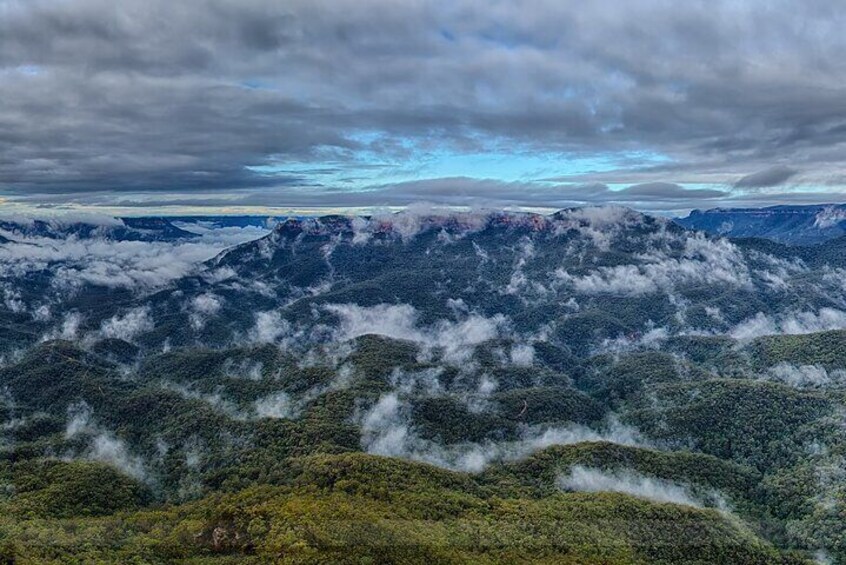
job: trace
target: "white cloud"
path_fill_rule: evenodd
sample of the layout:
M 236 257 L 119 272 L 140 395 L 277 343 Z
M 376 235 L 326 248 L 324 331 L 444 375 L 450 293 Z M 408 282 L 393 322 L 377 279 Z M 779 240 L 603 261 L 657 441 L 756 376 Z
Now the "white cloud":
M 816 312 L 811 311 L 790 313 L 777 316 L 769 316 L 761 312 L 735 326 L 729 333 L 737 339 L 748 340 L 767 335 L 786 334 L 804 334 L 830 330 L 846 328 L 846 312 L 831 308 L 823 308 Z
M 285 336 L 290 335 L 292 328 L 290 323 L 284 319 L 279 311 L 265 311 L 254 313 L 255 322 L 248 335 L 248 340 L 255 343 L 273 343 Z
M 483 374 L 479 380 L 478 387 L 472 394 L 462 395 L 462 399 L 471 413 L 481 413 L 491 408 L 489 400 L 494 391 L 498 388 L 498 383 L 487 374 Z
M 627 208 L 616 206 L 587 206 L 566 210 L 559 212 L 560 219 L 556 223 L 556 233 L 563 233 L 572 229 L 577 231 L 583 236 L 588 238 L 599 251 L 610 251 L 612 241 L 619 235 L 624 228 L 633 226 L 641 222 L 643 217 Z
M 605 430 L 594 430 L 577 424 L 565 427 L 525 428 L 521 440 L 497 442 L 491 441 L 480 443 L 467 442 L 444 446 L 417 436 L 410 427 L 406 410 L 400 394 L 396 391 L 384 395 L 360 418 L 362 433 L 362 446 L 367 452 L 425 462 L 444 468 L 469 472 L 479 472 L 493 462 L 520 459 L 538 450 L 554 445 L 562 445 L 590 441 L 609 441 L 629 445 L 643 445 L 643 441 L 637 430 L 621 424 L 612 418 Z
M 742 252 L 728 240 L 707 238 L 702 234 L 684 234 L 684 249 L 680 257 L 671 257 L 664 251 L 655 251 L 631 256 L 635 262 L 611 267 L 607 266 L 600 267 L 585 275 L 575 276 L 563 269 L 558 269 L 555 274 L 559 281 L 572 285 L 577 292 L 585 294 L 611 294 L 635 296 L 656 293 L 660 291 L 670 292 L 683 285 L 721 284 L 737 287 L 751 286 L 751 276 Z
M 239 379 L 243 378 L 249 380 L 258 381 L 262 379 L 264 366 L 261 362 L 245 359 L 235 363 L 232 359 L 228 359 L 224 362 L 223 369 L 224 373 L 228 378 Z
M 512 363 L 518 366 L 527 367 L 533 365 L 535 354 L 535 350 L 531 345 L 521 344 L 513 346 L 510 352 L 510 359 Z
M 204 242 L 210 244 L 216 244 L 227 247 L 254 240 L 261 238 L 269 233 L 269 229 L 263 227 L 253 226 L 247 226 L 241 227 L 233 226 L 221 227 L 216 225 L 212 222 L 178 222 L 172 222 L 176 226 L 190 232 L 201 235 Z
M 49 305 L 41 305 L 33 310 L 32 313 L 33 319 L 37 321 L 44 322 L 50 320 L 52 316 L 52 313 Z
M 125 443 L 111 432 L 94 423 L 93 418 L 93 411 L 87 403 L 82 402 L 69 406 L 68 411 L 69 418 L 66 426 L 65 437 L 71 439 L 83 434 L 91 435 L 90 445 L 82 456 L 87 459 L 106 463 L 111 465 L 137 480 L 148 481 L 148 475 L 143 460 L 139 457 L 132 454 Z
M 254 402 L 254 409 L 258 418 L 293 418 L 295 411 L 290 396 L 284 392 L 280 391 L 259 399 Z
M 844 220 L 846 220 L 846 210 L 835 206 L 828 206 L 821 211 L 815 216 L 814 227 L 821 229 L 825 229 L 833 227 L 837 225 Z
M 36 271 L 47 271 L 53 274 L 52 287 L 59 292 L 71 291 L 85 284 L 99 285 L 114 288 L 126 288 L 145 292 L 165 286 L 175 280 L 201 270 L 203 262 L 215 256 L 229 246 L 260 236 L 265 230 L 223 228 L 219 229 L 201 229 L 202 237 L 185 241 L 123 241 L 94 237 L 81 239 L 73 236 L 62 239 L 16 235 L 14 242 L 0 246 L 0 277 L 20 277 Z
M 668 481 L 644 476 L 629 470 L 613 472 L 576 465 L 570 469 L 569 474 L 558 477 L 557 482 L 558 486 L 563 489 L 582 492 L 611 492 L 622 493 L 662 503 L 672 503 L 699 507 L 703 504 L 695 499 L 687 487 Z
M 17 313 L 25 311 L 26 307 L 21 298 L 20 292 L 12 288 L 4 287 L 3 290 L 3 302 L 5 307 L 12 312 Z
M 707 316 L 716 322 L 720 323 L 724 322 L 724 318 L 722 313 L 719 307 L 707 306 L 704 309 Z
M 138 480 L 144 481 L 147 477 L 147 473 L 144 466 L 143 459 L 130 453 L 129 449 L 124 442 L 109 432 L 100 432 L 94 439 L 90 451 L 87 456 L 91 459 L 108 463 L 118 468 L 128 475 Z
M 506 294 L 519 295 L 525 287 L 535 288 L 537 290 L 538 284 L 533 285 L 529 282 L 528 278 L 523 270 L 526 265 L 535 255 L 535 249 L 532 240 L 527 237 L 523 237 L 519 243 L 516 255 L 516 262 L 509 282 L 504 291 Z
M 632 336 L 624 335 L 614 338 L 606 338 L 597 349 L 597 353 L 620 353 L 636 349 L 645 348 L 658 348 L 670 335 L 668 328 L 663 327 L 651 329 L 641 335 Z
M 829 370 L 819 365 L 804 365 L 798 366 L 787 363 L 781 363 L 769 369 L 761 378 L 775 380 L 796 388 L 821 388 L 833 386 L 843 386 L 846 382 L 846 370 Z
M 79 329 L 83 319 L 82 315 L 77 312 L 69 312 L 64 315 L 60 325 L 49 332 L 42 336 L 41 341 L 46 341 L 55 339 L 59 339 L 71 341 L 75 341 L 79 336 Z
M 75 340 L 78 335 L 80 325 L 82 321 L 82 316 L 77 312 L 73 312 L 66 314 L 63 320 L 60 332 L 60 338 L 67 340 Z
M 397 339 L 413 341 L 430 350 L 436 349 L 442 353 L 445 360 L 458 363 L 467 360 L 472 353 L 473 346 L 503 335 L 507 330 L 507 319 L 501 313 L 490 318 L 475 314 L 468 314 L 458 321 L 441 320 L 430 326 L 422 328 L 418 326 L 419 314 L 413 306 L 403 304 L 399 305 L 381 304 L 371 307 L 363 307 L 352 304 L 333 304 L 325 306 L 326 310 L 338 316 L 341 322 L 335 332 L 335 338 L 339 340 L 347 340 L 367 334 L 378 334 Z
M 212 317 L 218 313 L 222 307 L 223 301 L 221 298 L 211 293 L 203 293 L 193 298 L 189 304 L 189 319 L 192 326 L 195 330 L 199 330 L 203 328 L 208 318 Z
M 154 323 L 148 306 L 143 306 L 132 309 L 122 315 L 116 315 L 101 324 L 100 333 L 104 338 L 112 338 L 130 341 L 143 333 L 150 331 L 154 328 Z
M 462 237 L 482 229 L 488 221 L 492 213 L 485 211 L 457 212 L 447 208 L 435 206 L 425 203 L 418 202 L 409 204 L 406 209 L 396 213 L 386 212 L 378 212 L 367 218 L 356 217 L 352 220 L 353 238 L 353 244 L 363 244 L 369 242 L 375 233 L 388 234 L 404 240 L 412 239 L 425 229 L 443 227 L 448 219 L 461 229 L 459 234 L 441 238 L 442 241 L 449 242 L 458 237 Z M 445 236 L 445 232 L 441 231 L 441 236 Z

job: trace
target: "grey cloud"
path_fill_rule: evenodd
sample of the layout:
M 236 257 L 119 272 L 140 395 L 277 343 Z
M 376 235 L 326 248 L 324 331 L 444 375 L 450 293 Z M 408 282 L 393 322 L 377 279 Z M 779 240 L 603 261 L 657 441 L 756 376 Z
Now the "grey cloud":
M 304 190 L 294 187 L 259 191 L 245 191 L 236 197 L 220 198 L 209 195 L 202 201 L 209 206 L 261 206 L 299 208 L 334 206 L 365 207 L 404 206 L 425 201 L 454 206 L 541 207 L 558 208 L 587 204 L 622 204 L 635 207 L 650 206 L 653 210 L 675 209 L 681 201 L 702 207 L 711 202 L 731 197 L 730 193 L 714 189 L 686 189 L 673 183 L 647 183 L 613 191 L 603 183 L 571 184 L 557 184 L 534 182 L 505 182 L 493 179 L 478 179 L 463 177 L 452 177 L 403 182 L 371 187 L 358 191 L 344 190 L 325 187 Z M 138 206 L 193 205 L 198 201 L 190 199 L 135 199 L 117 199 L 116 204 L 122 206 Z
M 735 184 L 736 187 L 745 188 L 759 188 L 776 186 L 782 184 L 797 174 L 795 169 L 785 166 L 776 166 L 741 177 Z
M 681 183 L 693 171 L 713 171 L 727 183 L 768 163 L 790 161 L 813 181 L 832 178 L 842 167 L 846 64 L 843 60 L 845 15 L 835 0 L 758 2 L 688 2 L 671 10 L 657 0 L 627 3 L 523 2 L 396 2 L 388 0 L 201 1 L 181 4 L 160 0 L 0 1 L 0 184 L 7 195 L 75 198 L 80 194 L 109 191 L 186 193 L 240 190 L 303 201 L 320 199 L 323 205 L 364 205 L 384 199 L 381 189 L 345 195 L 325 183 L 326 175 L 297 170 L 330 166 L 353 176 L 376 161 L 393 166 L 436 151 L 486 151 L 495 146 L 556 153 L 650 151 L 668 155 L 675 170 L 634 170 L 623 184 Z M 643 187 L 618 197 L 676 201 L 682 196 L 708 201 L 717 194 L 678 193 L 654 188 L 656 196 Z M 505 200 L 537 202 L 546 193 L 534 187 L 528 199 L 519 184 L 497 188 Z M 738 187 L 772 186 L 789 178 L 771 172 Z M 432 180 L 423 198 L 446 199 Z M 258 174 L 255 167 L 279 164 L 284 173 Z M 610 182 L 598 174 L 578 182 Z
M 585 205 L 617 204 L 641 210 L 684 215 L 692 209 L 704 209 L 718 207 L 759 207 L 775 203 L 796 204 L 822 204 L 838 202 L 846 198 L 846 192 L 832 187 L 825 191 L 760 191 L 737 193 L 710 188 L 685 188 L 673 183 L 643 183 L 624 189 L 612 190 L 604 183 L 503 182 L 498 180 L 456 177 L 429 179 L 377 186 L 355 191 L 324 187 L 307 190 L 295 187 L 285 187 L 221 192 L 205 191 L 190 195 L 155 193 L 117 195 L 111 198 L 76 196 L 74 201 L 80 205 L 111 205 L 130 209 L 156 207 L 161 208 L 203 205 L 213 207 L 257 207 L 277 209 L 278 213 L 318 211 L 327 208 L 374 208 L 406 206 L 422 202 L 453 206 L 512 208 L 527 207 L 554 209 Z M 60 204 L 68 197 L 62 195 L 49 195 L 32 200 L 50 206 L 57 206 L 57 212 L 66 207 Z
M 657 182 L 634 185 L 620 191 L 620 201 L 626 201 L 623 199 L 629 199 L 633 200 L 639 198 L 646 199 L 669 200 L 686 200 L 701 199 L 724 198 L 729 195 L 725 192 L 720 190 L 710 189 L 686 189 L 674 183 Z

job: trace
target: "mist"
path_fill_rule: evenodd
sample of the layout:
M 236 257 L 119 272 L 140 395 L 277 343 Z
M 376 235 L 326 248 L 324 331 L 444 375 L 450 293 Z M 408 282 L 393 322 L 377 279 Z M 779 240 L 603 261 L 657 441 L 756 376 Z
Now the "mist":
M 661 503 L 670 503 L 698 507 L 704 505 L 692 495 L 688 487 L 664 480 L 641 475 L 630 470 L 625 470 L 612 472 L 576 465 L 571 468 L 568 474 L 560 475 L 556 481 L 558 486 L 564 490 L 580 492 L 612 492 L 626 494 Z

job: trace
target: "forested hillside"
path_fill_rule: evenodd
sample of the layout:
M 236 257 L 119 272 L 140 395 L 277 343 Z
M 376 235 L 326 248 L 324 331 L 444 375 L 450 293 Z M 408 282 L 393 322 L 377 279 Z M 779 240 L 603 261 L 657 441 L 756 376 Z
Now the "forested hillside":
M 482 213 L 288 219 L 265 231 L 252 222 L 145 240 L 78 230 L 58 236 L 0 228 L 0 279 L 4 300 L 0 313 L 2 448 L 0 452 L 0 555 L 12 562 L 328 562 L 775 563 L 843 562 L 846 435 L 846 256 L 835 241 L 813 248 L 708 236 L 660 219 L 617 208 L 567 209 L 552 215 Z

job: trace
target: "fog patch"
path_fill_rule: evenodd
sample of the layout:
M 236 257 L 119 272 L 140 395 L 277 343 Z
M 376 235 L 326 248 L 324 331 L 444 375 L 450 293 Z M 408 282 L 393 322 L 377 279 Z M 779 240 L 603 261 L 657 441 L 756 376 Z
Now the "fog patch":
M 821 229 L 826 229 L 834 227 L 846 220 L 846 209 L 838 206 L 828 206 L 816 214 L 814 222 L 814 227 Z
M 206 271 L 202 274 L 202 278 L 207 282 L 211 284 L 215 284 L 235 278 L 239 275 L 237 273 L 233 268 L 226 266 L 228 267 L 220 267 Z
M 187 399 L 196 400 L 203 402 L 207 404 L 216 411 L 221 413 L 234 420 L 243 421 L 247 420 L 251 418 L 251 414 L 239 409 L 235 403 L 225 398 L 219 390 L 213 393 L 207 393 L 195 390 L 185 385 L 169 382 L 163 382 L 162 387 L 166 390 L 175 392 Z
M 720 284 L 736 287 L 750 287 L 751 276 L 742 253 L 735 245 L 724 239 L 715 240 L 707 238 L 702 234 L 686 236 L 680 258 L 671 257 L 665 252 L 654 252 L 631 255 L 637 263 L 600 267 L 584 275 L 573 275 L 561 267 L 556 271 L 555 276 L 559 281 L 572 286 L 575 291 L 584 294 L 609 294 L 627 296 L 639 296 L 663 292 L 674 292 L 677 287 L 685 285 Z
M 215 243 L 117 241 L 98 238 L 82 239 L 71 237 L 67 239 L 37 238 L 32 237 L 0 246 L 0 276 L 21 277 L 33 272 L 46 271 L 52 274 L 51 286 L 59 290 L 72 290 L 86 284 L 115 288 L 149 291 L 164 286 L 177 279 L 192 273 L 205 261 L 213 257 L 226 247 Z
M 297 364 L 299 368 L 304 368 L 321 366 L 336 369 L 355 351 L 355 345 L 353 341 L 345 341 L 343 342 L 332 342 L 321 344 L 311 347 L 302 355 Z
M 407 395 L 412 393 L 424 396 L 434 396 L 445 392 L 439 377 L 444 373 L 443 368 L 437 367 L 414 371 L 406 371 L 396 367 L 392 372 L 389 378 L 390 383 L 394 389 Z
M 21 298 L 20 292 L 10 288 L 3 288 L 3 299 L 4 305 L 10 312 L 17 313 L 23 312 L 27 309 Z
M 490 397 L 498 388 L 498 383 L 487 374 L 483 374 L 479 380 L 478 386 L 472 394 L 464 395 L 463 400 L 471 413 L 478 414 L 490 409 Z
M 653 328 L 641 334 L 627 335 L 622 335 L 615 338 L 608 338 L 604 339 L 597 349 L 595 353 L 623 353 L 640 349 L 659 349 L 661 345 L 670 337 L 669 329 L 665 327 Z
M 40 322 L 45 322 L 49 321 L 52 317 L 52 313 L 49 305 L 44 304 L 34 309 L 32 313 L 33 320 Z
M 381 304 L 371 307 L 363 307 L 352 304 L 332 304 L 324 306 L 326 310 L 336 315 L 340 320 L 335 332 L 335 339 L 343 341 L 369 334 L 377 334 L 396 339 L 417 342 L 428 353 L 439 353 L 446 362 L 460 363 L 468 361 L 472 355 L 474 346 L 506 334 L 508 327 L 506 316 L 499 314 L 489 318 L 473 313 L 465 315 L 457 321 L 441 320 L 430 326 L 422 328 L 418 326 L 419 314 L 413 306 L 404 304 L 399 305 Z
M 828 371 L 825 367 L 818 365 L 802 365 L 798 366 L 787 363 L 781 363 L 769 369 L 765 374 L 759 376 L 759 378 L 781 382 L 795 388 L 814 388 L 841 387 L 846 385 L 846 370 L 836 370 Z
M 359 417 L 362 434 L 362 448 L 369 453 L 424 462 L 448 469 L 469 472 L 479 472 L 492 463 L 523 458 L 534 452 L 553 445 L 563 445 L 589 441 L 607 441 L 628 445 L 643 445 L 643 440 L 638 431 L 611 418 L 603 431 L 580 425 L 572 425 L 564 427 L 524 427 L 520 441 L 506 441 L 466 442 L 445 446 L 419 437 L 410 426 L 406 407 L 399 393 L 395 391 L 381 396 L 373 406 Z
M 262 363 L 257 361 L 253 361 L 246 359 L 236 363 L 231 359 L 227 359 L 222 366 L 222 370 L 227 378 L 238 379 L 245 379 L 255 381 L 262 380 L 264 367 Z
M 725 319 L 720 308 L 712 306 L 705 306 L 704 310 L 706 315 L 715 322 L 720 323 L 724 323 Z
M 768 335 L 793 334 L 805 334 L 846 328 L 846 312 L 831 308 L 823 308 L 816 312 L 797 312 L 776 316 L 770 316 L 760 312 L 754 316 L 740 323 L 730 330 L 730 335 L 739 340 L 749 340 Z
M 112 238 L 111 227 L 124 227 L 123 221 L 113 218 L 103 218 L 101 222 L 94 218 L 81 219 L 82 223 L 99 226 L 83 238 L 68 232 L 65 227 L 81 223 L 57 216 L 49 221 L 51 233 L 45 234 L 30 233 L 27 228 L 33 221 L 17 220 L 20 227 L 13 240 L 0 246 L 0 278 L 21 279 L 35 273 L 49 281 L 49 300 L 53 306 L 59 305 L 86 286 L 126 289 L 141 294 L 147 294 L 168 286 L 173 282 L 186 276 L 198 274 L 205 275 L 208 280 L 217 282 L 236 273 L 232 270 L 219 269 L 210 272 L 204 263 L 234 244 L 252 239 L 261 234 L 254 229 L 229 228 L 213 229 L 209 227 L 192 225 L 191 230 L 200 233 L 201 237 L 169 241 L 131 241 Z M 12 288 L 10 293 L 0 294 L 0 303 L 15 311 L 23 311 L 25 306 Z M 37 321 L 48 319 L 43 311 L 32 314 Z
M 292 326 L 282 315 L 279 311 L 269 311 L 257 312 L 254 316 L 254 326 L 249 330 L 247 338 L 249 342 L 257 344 L 266 343 L 275 343 L 281 338 L 292 334 Z
M 814 553 L 814 561 L 819 565 L 833 565 L 834 561 L 832 557 L 824 550 L 820 549 Z
M 214 316 L 221 310 L 223 303 L 222 299 L 212 293 L 203 293 L 193 298 L 188 305 L 190 323 L 195 330 L 199 330 L 203 328 L 206 322 L 210 317 Z
M 258 418 L 290 419 L 294 417 L 294 407 L 290 397 L 287 393 L 280 391 L 259 399 L 254 402 L 253 407 Z
M 615 471 L 613 472 L 577 465 L 571 468 L 568 474 L 559 476 L 556 481 L 558 487 L 565 490 L 581 492 L 612 492 L 626 494 L 661 503 L 672 503 L 702 508 L 704 504 L 692 495 L 689 487 L 665 480 L 645 476 L 630 470 Z
M 608 205 L 610 206 L 588 206 L 564 210 L 557 213 L 556 232 L 563 233 L 571 229 L 578 231 L 581 235 L 590 239 L 595 247 L 601 251 L 609 251 L 613 240 L 624 228 L 639 224 L 642 220 L 642 216 L 636 212 L 620 206 Z
M 350 220 L 353 233 L 352 244 L 361 245 L 370 242 L 375 234 L 387 234 L 405 241 L 412 239 L 425 230 L 433 228 L 441 228 L 438 240 L 448 243 L 484 228 L 493 213 L 483 211 L 459 212 L 425 203 L 411 203 L 405 210 L 394 213 L 376 213 L 369 217 L 355 217 Z M 444 227 L 454 228 L 447 233 Z
M 140 457 L 131 454 L 125 442 L 108 430 L 104 429 L 93 421 L 93 409 L 84 401 L 68 406 L 68 419 L 65 432 L 65 439 L 71 439 L 84 435 L 90 436 L 89 446 L 82 456 L 83 458 L 110 464 L 126 474 L 140 481 L 149 482 L 150 480 L 143 461 Z
M 524 291 L 533 291 L 540 294 L 544 294 L 548 291 L 544 286 L 538 283 L 531 283 L 524 271 L 525 267 L 530 260 L 535 257 L 535 251 L 534 244 L 530 238 L 524 236 L 519 243 L 516 256 L 516 261 L 509 282 L 504 290 L 505 294 L 514 295 L 523 298 Z
M 202 236 L 202 241 L 208 244 L 215 244 L 226 247 L 232 246 L 259 239 L 270 233 L 269 229 L 257 226 L 218 226 L 213 222 L 199 221 L 187 222 L 173 221 L 173 225 L 185 230 Z
M 24 358 L 27 349 L 13 349 L 0 354 L 0 368 L 2 368 L 16 363 L 20 361 Z
M 122 315 L 116 315 L 102 323 L 100 329 L 100 333 L 103 338 L 110 338 L 131 341 L 138 336 L 154 329 L 154 322 L 150 312 L 149 305 L 132 309 Z
M 77 312 L 69 312 L 64 315 L 61 324 L 41 337 L 40 341 L 42 342 L 56 339 L 60 339 L 68 341 L 75 341 L 79 338 L 80 332 L 79 332 L 83 319 L 82 315 Z
M 510 353 L 510 360 L 512 364 L 522 367 L 529 367 L 534 363 L 535 355 L 535 349 L 531 345 L 523 344 L 512 346 Z

